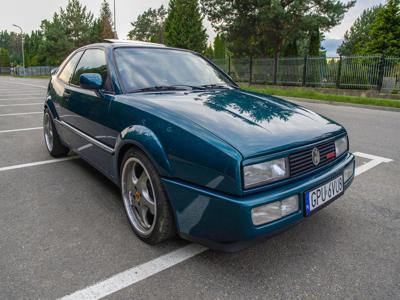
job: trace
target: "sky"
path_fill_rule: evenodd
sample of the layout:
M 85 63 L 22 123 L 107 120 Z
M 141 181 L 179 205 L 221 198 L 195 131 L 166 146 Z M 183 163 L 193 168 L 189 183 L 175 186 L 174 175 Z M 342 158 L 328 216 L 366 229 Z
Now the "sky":
M 0 30 L 17 30 L 11 24 L 16 24 L 22 27 L 25 32 L 29 32 L 33 30 L 39 29 L 41 20 L 51 18 L 55 11 L 58 11 L 60 7 L 65 7 L 69 0 L 0 0 L 2 2 L 0 13 Z M 150 7 L 157 8 L 162 5 L 168 6 L 169 0 L 116 0 L 117 31 L 120 38 L 125 39 L 131 27 L 130 23 L 136 19 L 138 15 L 142 13 Z M 332 29 L 330 32 L 325 33 L 326 39 L 342 39 L 345 32 L 364 9 L 385 2 L 385 0 L 358 0 L 356 5 L 347 13 L 341 24 Z M 102 0 L 80 0 L 85 6 L 97 16 L 99 12 Z M 205 25 L 211 41 L 215 35 L 209 22 L 205 21 Z M 111 6 L 113 5 L 113 0 L 108 0 Z

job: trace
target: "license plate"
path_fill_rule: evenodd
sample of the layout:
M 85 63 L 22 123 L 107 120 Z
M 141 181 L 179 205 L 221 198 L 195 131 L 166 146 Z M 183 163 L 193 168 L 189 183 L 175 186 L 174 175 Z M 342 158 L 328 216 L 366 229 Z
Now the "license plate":
M 319 187 L 305 193 L 306 211 L 306 215 L 310 215 L 312 211 L 325 204 L 337 197 L 343 193 L 344 184 L 343 186 L 343 176 L 339 176 L 331 181 Z

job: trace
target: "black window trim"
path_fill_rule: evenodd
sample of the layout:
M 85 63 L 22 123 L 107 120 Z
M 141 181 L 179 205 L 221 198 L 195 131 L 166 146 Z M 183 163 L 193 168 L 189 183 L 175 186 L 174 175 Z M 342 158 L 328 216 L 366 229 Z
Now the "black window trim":
M 80 50 L 83 52 L 78 61 L 75 67 L 72 75 L 68 83 L 67 83 L 69 86 L 77 88 L 85 91 L 87 90 L 82 88 L 78 85 L 72 84 L 71 81 L 76 71 L 76 69 L 80 62 L 83 56 L 87 50 L 99 50 L 103 51 L 105 57 L 107 72 L 107 77 L 110 77 L 111 81 L 111 91 L 101 90 L 103 93 L 108 94 L 115 95 L 115 91 L 112 81 L 109 63 L 107 57 L 106 47 L 101 47 L 97 46 L 95 47 L 87 47 Z
M 57 75 L 57 79 L 58 79 L 64 83 L 64 84 L 69 85 L 70 79 L 71 81 L 72 76 L 75 72 L 76 67 L 79 63 L 82 56 L 84 52 L 84 49 L 78 49 L 69 55 L 69 56 L 63 63 L 62 67 L 59 71 Z M 77 56 L 80 52 L 80 56 L 71 74 L 71 76 L 69 80 L 67 82 L 60 78 L 61 75 L 65 68 L 68 64 L 75 56 L 76 54 Z

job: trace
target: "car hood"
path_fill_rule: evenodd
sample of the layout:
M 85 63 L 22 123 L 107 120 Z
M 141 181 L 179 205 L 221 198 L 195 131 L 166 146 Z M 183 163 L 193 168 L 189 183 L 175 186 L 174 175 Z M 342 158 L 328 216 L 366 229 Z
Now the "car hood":
M 146 107 L 153 106 L 156 112 L 162 110 L 162 115 L 171 118 L 174 122 L 179 124 L 179 116 L 199 125 L 235 148 L 246 158 L 283 150 L 293 147 L 300 146 L 333 136 L 345 131 L 343 127 L 333 121 L 302 107 L 287 101 L 271 96 L 247 92 L 236 89 L 205 92 L 173 92 L 133 94 L 128 97 L 147 102 Z

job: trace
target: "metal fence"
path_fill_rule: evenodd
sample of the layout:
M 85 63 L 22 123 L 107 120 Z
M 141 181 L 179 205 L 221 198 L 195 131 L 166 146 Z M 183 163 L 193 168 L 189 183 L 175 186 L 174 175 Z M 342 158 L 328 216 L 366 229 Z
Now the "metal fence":
M 52 70 L 56 67 L 50 66 L 35 66 L 31 67 L 25 67 L 27 68 L 19 67 L 0 67 L 0 74 L 4 75 L 23 76 L 50 76 L 51 74 L 51 70 Z
M 276 77 L 274 75 L 274 60 L 270 58 L 236 58 L 214 59 L 214 62 L 225 71 L 231 75 L 236 81 L 263 84 L 275 84 L 304 86 L 327 87 L 362 89 L 375 89 L 390 93 L 400 89 L 400 58 L 378 56 L 358 56 L 336 57 L 329 58 L 323 57 L 284 58 L 278 59 L 278 65 Z
M 27 68 L 19 67 L 13 68 L 12 73 L 13 71 L 13 75 L 18 76 L 50 76 L 51 74 L 51 70 L 52 70 L 56 67 L 50 66 L 34 66 L 32 67 L 25 67 Z
M 6 75 L 11 73 L 11 68 L 7 67 L 0 67 L 0 75 Z

